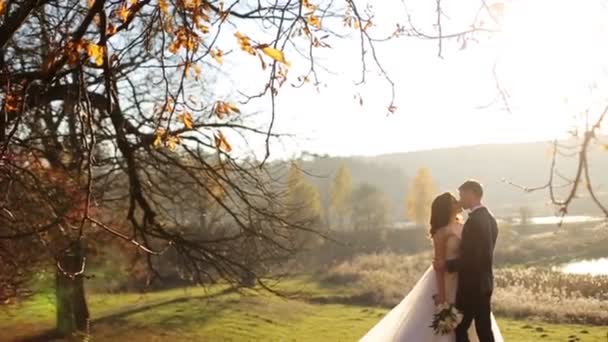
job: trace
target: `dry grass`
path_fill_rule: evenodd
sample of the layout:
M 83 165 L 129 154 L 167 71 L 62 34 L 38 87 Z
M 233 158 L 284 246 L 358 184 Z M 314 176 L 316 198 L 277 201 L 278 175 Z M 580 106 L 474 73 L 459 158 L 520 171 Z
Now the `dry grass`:
M 569 275 L 558 273 L 546 268 L 501 268 L 496 271 L 496 289 L 493 302 L 495 312 L 503 316 L 518 318 L 535 318 L 550 322 L 562 323 L 601 324 L 608 322 L 608 276 L 595 277 L 582 275 Z M 359 296 L 366 296 L 374 299 L 376 305 L 388 307 L 396 305 L 413 286 L 429 265 L 430 256 L 426 254 L 411 256 L 403 256 L 392 254 L 378 254 L 361 256 L 332 268 L 322 279 L 327 282 L 355 288 Z

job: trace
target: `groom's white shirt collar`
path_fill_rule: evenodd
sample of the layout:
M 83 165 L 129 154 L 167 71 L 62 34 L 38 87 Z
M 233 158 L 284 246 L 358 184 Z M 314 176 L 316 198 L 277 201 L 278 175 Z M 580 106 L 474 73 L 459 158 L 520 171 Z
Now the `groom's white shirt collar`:
M 478 205 L 470 209 L 469 214 L 470 214 L 479 209 L 485 207 L 483 206 L 485 205 L 481 204 L 479 205 Z

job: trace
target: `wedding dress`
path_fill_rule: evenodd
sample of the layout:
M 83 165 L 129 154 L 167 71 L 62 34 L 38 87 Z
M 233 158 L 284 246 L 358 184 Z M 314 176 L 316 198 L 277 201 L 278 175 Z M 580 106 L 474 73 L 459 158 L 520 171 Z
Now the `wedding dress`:
M 394 308 L 359 341 L 364 342 L 455 342 L 455 333 L 444 335 L 435 335 L 433 329 L 429 327 L 435 312 L 435 305 L 432 296 L 438 293 L 436 279 L 436 271 L 431 266 L 401 302 Z M 445 280 L 446 298 L 449 303 L 454 303 L 457 287 L 457 273 L 445 273 Z M 455 234 L 450 233 L 446 245 L 446 259 L 458 258 L 460 238 Z M 492 329 L 496 342 L 504 342 L 493 315 L 492 316 Z M 469 331 L 469 338 L 471 342 L 479 342 L 473 322 Z

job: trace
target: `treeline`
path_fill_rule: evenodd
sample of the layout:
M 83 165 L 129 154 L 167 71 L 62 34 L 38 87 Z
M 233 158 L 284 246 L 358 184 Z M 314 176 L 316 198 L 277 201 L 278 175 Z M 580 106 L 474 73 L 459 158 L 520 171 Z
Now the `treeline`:
M 290 199 L 289 205 L 297 208 L 301 215 L 307 215 L 312 216 L 319 226 L 329 231 L 360 231 L 402 227 L 405 222 L 411 227 L 417 226 L 424 227 L 428 224 L 430 213 L 430 205 L 438 190 L 433 180 L 430 170 L 426 168 L 420 168 L 408 186 L 398 190 L 401 200 L 395 201 L 393 196 L 376 185 L 366 182 L 356 183 L 348 166 L 344 163 L 331 173 L 328 182 L 323 183 L 318 181 L 318 177 L 309 173 L 298 164 L 292 164 L 288 177 L 288 188 Z

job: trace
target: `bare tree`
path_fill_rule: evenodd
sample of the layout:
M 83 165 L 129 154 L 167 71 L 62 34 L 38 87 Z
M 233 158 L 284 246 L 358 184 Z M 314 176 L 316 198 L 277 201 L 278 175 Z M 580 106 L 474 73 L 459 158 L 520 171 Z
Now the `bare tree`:
M 393 83 L 382 67 L 374 45 L 386 39 L 372 36 L 374 14 L 369 4 L 353 0 L 319 2 L 286 0 L 276 1 L 141 0 L 137 1 L 83 0 L 12 0 L 0 2 L 0 75 L 2 102 L 0 117 L 0 182 L 6 195 L 0 202 L 0 245 L 2 297 L 18 295 L 28 267 L 35 267 L 39 258 L 53 261 L 57 272 L 59 332 L 64 335 L 76 330 L 88 330 L 88 315 L 83 285 L 87 244 L 95 242 L 100 234 L 122 240 L 142 252 L 154 277 L 163 276 L 155 267 L 154 258 L 166 252 L 175 254 L 180 266 L 192 281 L 205 282 L 223 279 L 239 285 L 245 272 L 261 286 L 265 286 L 254 264 L 285 259 L 295 252 L 294 232 L 318 233 L 314 228 L 290 221 L 282 207 L 283 193 L 271 168 L 264 167 L 270 153 L 270 140 L 274 138 L 275 100 L 286 81 L 290 63 L 288 52 L 309 64 L 307 73 L 297 78 L 296 87 L 319 82 L 317 51 L 328 48 L 327 37 L 342 39 L 344 29 L 358 36 L 363 83 L 371 65 L 381 74 L 392 89 L 387 105 L 389 113 L 395 111 Z M 228 53 L 220 48 L 234 45 L 238 53 L 258 59 L 266 79 L 261 93 L 243 96 L 242 107 L 260 97 L 269 100 L 269 117 L 264 125 L 253 119 L 230 98 L 214 98 L 210 77 Z M 222 230 L 191 235 L 192 225 L 177 214 L 185 202 L 192 210 L 207 213 L 211 205 L 221 209 Z M 266 142 L 265 156 L 260 162 L 242 158 L 231 150 L 234 140 L 245 142 L 258 136 Z M 441 31 L 441 10 L 438 4 L 439 35 L 432 37 L 409 24 L 398 25 L 391 37 L 410 36 L 442 40 L 468 36 L 478 28 L 452 34 Z M 250 245 L 245 256 L 233 252 L 242 244 Z M 123 222 L 110 221 L 108 212 L 123 217 Z M 16 255 L 23 243 L 31 253 Z M 192 201 L 192 197 L 205 197 L 200 201 Z M 208 227 L 200 220 L 200 230 Z M 22 205 L 25 197 L 30 205 Z

